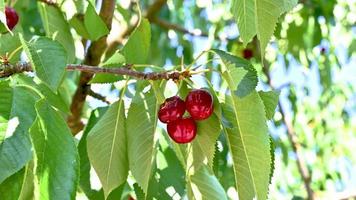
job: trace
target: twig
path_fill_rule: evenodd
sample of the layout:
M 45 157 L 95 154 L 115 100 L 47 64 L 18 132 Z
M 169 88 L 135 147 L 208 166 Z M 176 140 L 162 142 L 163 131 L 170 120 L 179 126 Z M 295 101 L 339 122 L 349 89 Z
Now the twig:
M 151 72 L 142 72 L 133 70 L 134 65 L 128 64 L 123 66 L 119 66 L 114 68 L 106 68 L 81 64 L 70 64 L 66 66 L 66 70 L 71 71 L 78 71 L 86 73 L 95 74 L 105 74 L 124 75 L 143 80 L 174 80 L 174 81 L 189 77 L 194 74 L 200 73 L 204 73 L 204 70 L 196 72 L 194 71 L 173 71 Z M 30 63 L 21 63 L 23 64 L 12 65 L 8 65 L 4 67 L 0 72 L 0 78 L 8 77 L 12 75 L 17 73 L 28 72 L 32 72 L 33 70 Z M 91 91 L 89 89 L 87 92 Z
M 298 141 L 298 137 L 289 118 L 285 113 L 283 107 L 279 101 L 278 105 L 282 116 L 282 119 L 287 129 L 287 132 L 288 138 L 290 142 L 294 153 L 295 153 L 298 170 L 301 176 L 304 183 L 304 187 L 306 188 L 307 194 L 307 199 L 310 200 L 314 200 L 315 196 L 314 192 L 311 187 L 311 178 L 306 162 L 303 157 L 301 151 L 302 147 Z M 271 88 L 274 88 L 270 75 L 270 68 L 269 64 L 266 60 L 264 63 L 265 65 L 263 68 L 263 72 L 266 76 L 267 77 L 267 81 Z
M 97 93 L 90 89 L 88 92 L 88 95 L 105 103 L 109 105 L 110 105 L 110 103 L 106 98 L 106 97 L 98 93 Z
M 52 6 L 58 7 L 58 6 L 55 0 L 37 0 L 39 1 Z
M 203 32 L 199 30 L 195 31 L 192 31 L 185 28 L 176 24 L 173 24 L 158 18 L 154 18 L 150 20 L 153 23 L 157 24 L 159 26 L 168 30 L 170 29 L 173 30 L 194 36 L 208 37 L 208 34 L 204 33 Z
M 84 72 L 80 75 L 78 86 L 76 91 L 72 99 L 72 103 L 70 107 L 72 115 L 68 117 L 67 121 L 68 125 L 71 129 L 74 136 L 83 129 L 84 125 L 81 121 L 81 116 L 87 94 L 90 89 L 90 85 L 88 83 L 91 79 L 93 75 L 92 73 Z M 105 36 L 92 43 L 89 47 L 85 57 L 84 64 L 89 65 L 95 66 L 99 64 L 101 60 L 102 55 L 107 47 L 107 36 Z M 102 0 L 102 3 L 100 12 L 100 16 L 108 28 L 110 31 L 111 29 L 112 20 L 115 7 L 115 0 Z

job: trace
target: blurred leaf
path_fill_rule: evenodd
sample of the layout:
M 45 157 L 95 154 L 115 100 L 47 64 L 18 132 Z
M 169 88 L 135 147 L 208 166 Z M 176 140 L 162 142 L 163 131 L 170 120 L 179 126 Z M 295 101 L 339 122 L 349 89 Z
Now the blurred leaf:
M 69 25 L 64 15 L 61 10 L 57 7 L 49 5 L 45 3 L 39 2 L 38 7 L 46 34 L 46 35 L 54 40 L 59 42 L 64 48 L 66 52 L 67 57 L 66 64 L 69 63 L 73 63 L 75 59 L 75 49 L 74 42 L 70 29 Z
M 149 53 L 150 48 L 151 36 L 151 30 L 149 21 L 147 19 L 143 18 L 138 26 L 135 30 L 131 35 L 121 51 L 120 51 L 125 58 L 126 59 L 126 63 L 131 64 L 145 64 Z
M 263 102 L 265 108 L 266 114 L 266 118 L 269 120 L 271 120 L 273 117 L 278 104 L 279 96 L 280 92 L 278 92 L 274 90 L 266 92 L 260 91 L 258 93 Z
M 149 92 L 145 93 L 137 89 L 135 96 L 132 101 L 128 114 L 126 126 L 127 128 L 128 144 L 129 152 L 128 150 L 129 157 L 130 169 L 137 182 L 142 189 L 147 194 L 148 185 L 151 176 L 154 163 L 155 151 L 154 147 L 155 145 L 154 137 L 156 129 L 157 123 L 157 118 L 158 104 L 154 93 L 150 90 Z
M 31 139 L 36 153 L 35 159 L 36 169 L 35 177 L 38 190 L 35 191 L 41 199 L 66 200 L 75 199 L 76 191 L 79 178 L 79 158 L 76 146 L 70 130 L 64 120 L 57 111 L 52 108 L 44 98 L 36 103 L 37 118 L 30 130 Z
M 37 76 L 43 81 L 56 93 L 58 88 L 61 83 L 64 76 L 67 58 L 66 52 L 60 43 L 44 37 L 40 37 L 36 39 L 29 42 L 25 41 L 23 37 L 20 35 L 21 42 L 26 53 L 31 63 L 31 64 L 35 71 Z
M 0 81 L 0 119 L 5 119 L 8 124 L 6 131 L 1 133 L 6 139 L 0 143 L 0 183 L 13 174 L 23 168 L 32 157 L 31 147 L 32 147 L 28 132 L 28 131 L 36 117 L 36 113 L 34 107 L 35 103 L 39 97 L 31 90 L 26 87 L 16 86 L 10 85 L 9 81 Z
M 89 159 L 101 181 L 106 198 L 110 193 L 110 192 L 125 182 L 128 174 L 127 142 L 125 124 L 125 111 L 123 99 L 121 96 L 120 100 L 111 105 L 104 115 L 94 127 L 90 131 L 87 138 L 87 147 Z
M 265 115 L 264 105 L 257 92 L 253 92 L 244 98 L 240 98 L 236 96 L 227 96 L 227 102 L 223 105 L 225 117 L 234 125 L 234 128 L 225 127 L 225 130 L 227 135 L 230 151 L 232 155 L 236 181 L 239 197 L 240 200 L 257 198 L 258 199 L 266 199 L 269 182 L 269 177 L 271 170 L 271 160 L 269 138 Z M 234 88 L 234 86 L 229 86 L 230 88 Z
M 268 43 L 272 36 L 279 17 L 283 13 L 288 11 L 292 8 L 297 4 L 297 0 L 273 0 L 269 1 L 265 0 L 232 0 L 232 13 L 234 14 L 239 30 L 241 38 L 245 45 L 251 41 L 256 34 L 260 41 L 261 47 L 261 54 L 263 55 Z
M 90 38 L 89 39 L 93 41 L 95 41 L 104 36 L 108 34 L 109 34 L 109 32 L 108 28 L 101 18 L 96 12 L 95 7 L 91 4 L 93 3 L 89 3 L 86 11 L 84 17 L 84 22 L 86 29 L 89 34 Z
M 218 55 L 221 59 L 224 67 L 222 71 L 224 78 L 231 86 L 231 91 L 235 93 L 239 97 L 243 97 L 249 94 L 254 91 L 258 81 L 257 77 L 257 73 L 253 66 L 246 60 L 237 57 L 220 50 L 215 49 L 211 50 Z

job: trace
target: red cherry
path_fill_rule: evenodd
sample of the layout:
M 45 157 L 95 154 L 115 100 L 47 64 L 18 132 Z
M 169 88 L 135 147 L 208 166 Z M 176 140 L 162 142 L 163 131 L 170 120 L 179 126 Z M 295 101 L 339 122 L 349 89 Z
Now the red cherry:
M 18 22 L 19 18 L 18 14 L 17 14 L 16 10 L 10 7 L 6 7 L 5 9 L 5 13 L 6 17 L 7 25 L 11 31 L 14 28 Z
M 253 51 L 250 49 L 244 49 L 243 52 L 243 56 L 244 58 L 249 60 L 250 59 L 253 57 Z
M 160 105 L 160 108 L 158 113 L 158 117 L 161 122 L 166 123 L 177 120 L 182 118 L 186 108 L 185 107 L 185 103 L 181 98 L 177 96 L 174 96 L 167 99 L 166 99 L 164 103 Z
M 179 119 L 175 121 L 170 122 L 167 126 L 167 130 L 169 135 L 175 142 L 180 143 L 182 144 L 191 142 L 195 137 L 196 135 L 197 130 L 195 121 L 192 118 L 188 117 L 190 118 L 185 118 Z
M 212 115 L 213 111 L 213 98 L 211 94 L 205 90 L 199 89 L 198 90 L 194 90 L 190 92 L 186 98 L 186 108 L 189 113 L 194 120 L 202 120 L 206 119 Z

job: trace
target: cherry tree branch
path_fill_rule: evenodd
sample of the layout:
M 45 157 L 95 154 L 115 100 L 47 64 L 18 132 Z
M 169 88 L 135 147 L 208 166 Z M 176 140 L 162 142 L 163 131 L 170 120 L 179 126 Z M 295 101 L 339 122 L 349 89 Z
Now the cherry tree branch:
M 88 93 L 88 95 L 105 103 L 109 105 L 111 104 L 106 98 L 106 97 L 100 94 L 93 91 L 94 90 L 89 90 Z
M 95 74 L 105 74 L 124 75 L 143 80 L 175 80 L 179 80 L 183 78 L 187 78 L 196 73 L 197 72 L 185 71 L 173 71 L 151 72 L 142 72 L 134 70 L 134 65 L 130 64 L 125 65 L 111 68 L 105 68 L 96 66 L 92 66 L 83 64 L 69 64 L 65 67 L 67 71 L 78 71 L 86 73 Z M 30 63 L 23 63 L 14 65 L 7 64 L 9 65 L 3 66 L 0 70 L 0 78 L 4 78 L 18 73 L 27 72 L 31 72 L 33 71 L 32 67 Z

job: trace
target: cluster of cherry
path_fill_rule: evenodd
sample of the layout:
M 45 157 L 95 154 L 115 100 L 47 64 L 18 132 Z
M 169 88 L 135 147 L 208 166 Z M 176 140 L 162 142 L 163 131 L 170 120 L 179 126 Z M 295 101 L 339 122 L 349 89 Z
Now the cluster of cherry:
M 212 114 L 214 109 L 213 106 L 213 98 L 211 94 L 205 90 L 200 89 L 196 90 L 189 92 L 184 102 L 180 97 L 176 96 L 171 97 L 166 99 L 164 103 L 160 105 L 160 108 L 158 113 L 158 117 L 160 121 L 167 124 L 167 130 L 170 137 L 176 142 L 182 144 L 191 142 L 195 138 L 197 131 L 197 127 L 195 121 L 202 120 L 209 118 Z M 184 116 L 186 109 L 191 116 Z

